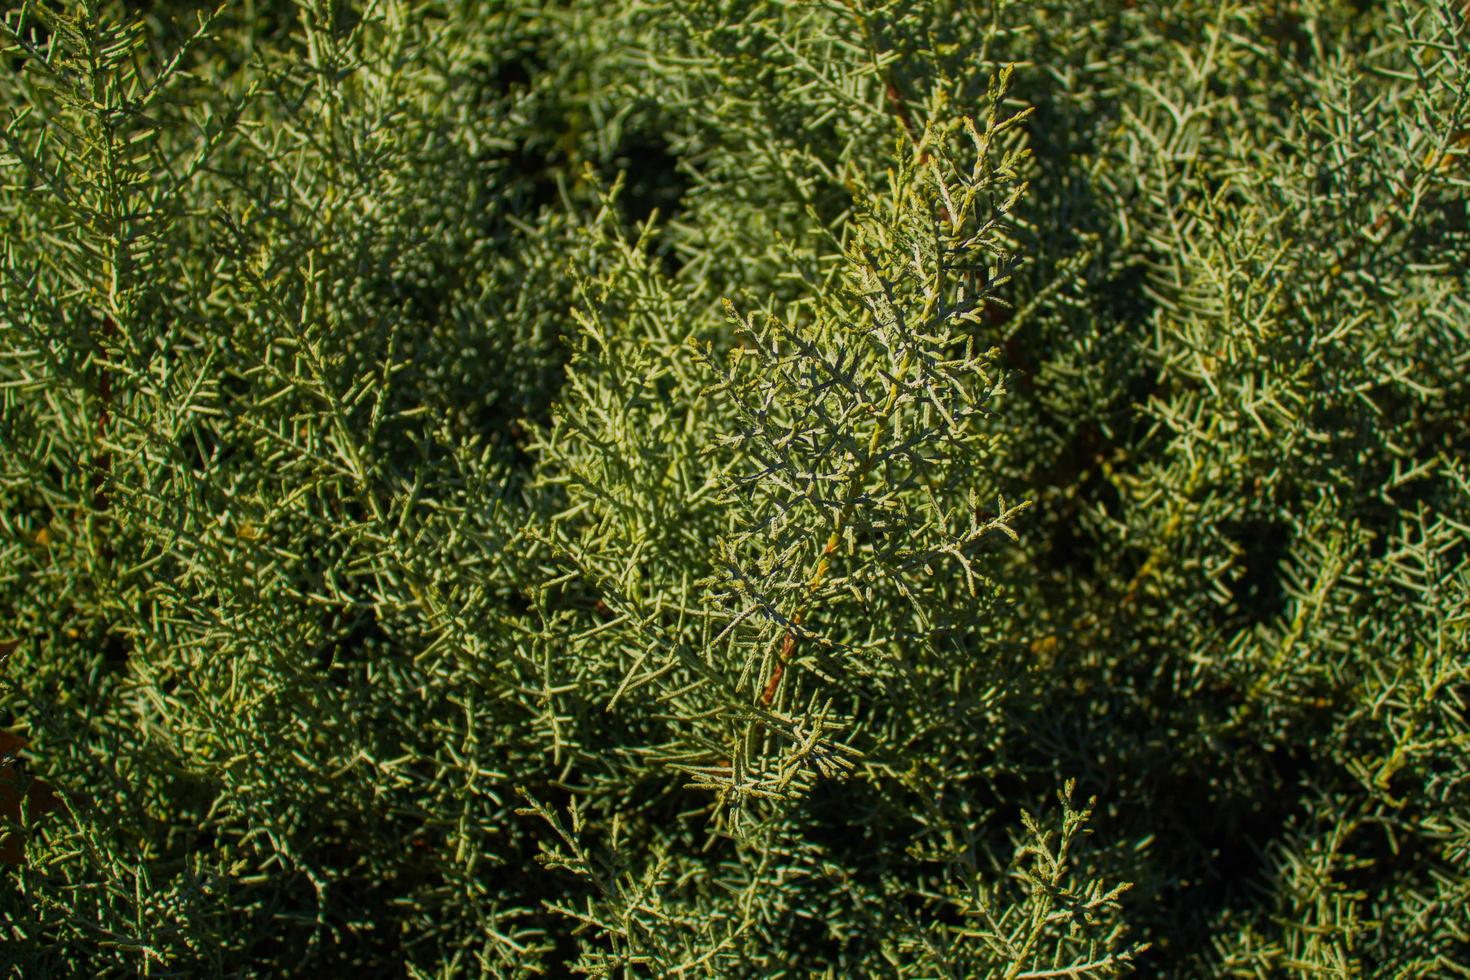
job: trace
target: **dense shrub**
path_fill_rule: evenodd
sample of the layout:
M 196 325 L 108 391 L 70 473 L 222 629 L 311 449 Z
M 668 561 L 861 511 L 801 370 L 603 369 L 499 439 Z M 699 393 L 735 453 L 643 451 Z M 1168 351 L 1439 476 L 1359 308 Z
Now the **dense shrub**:
M 9 3 L 0 156 L 0 647 L 1 813 L 21 854 L 0 871 L 0 958 L 15 975 L 706 976 L 1445 976 L 1470 974 L 1470 192 L 1470 26 L 1460 2 L 1104 0 L 510 0 L 499 2 Z

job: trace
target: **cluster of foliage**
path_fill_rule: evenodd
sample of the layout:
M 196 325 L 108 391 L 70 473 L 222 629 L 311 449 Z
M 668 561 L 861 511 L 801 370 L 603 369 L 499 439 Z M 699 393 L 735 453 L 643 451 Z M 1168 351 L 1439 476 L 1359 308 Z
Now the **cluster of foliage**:
M 230 4 L 27 1 L 4 7 L 0 134 L 0 760 L 0 964 L 21 975 L 796 976 L 1470 976 L 1470 14 L 1460 0 L 251 0 Z

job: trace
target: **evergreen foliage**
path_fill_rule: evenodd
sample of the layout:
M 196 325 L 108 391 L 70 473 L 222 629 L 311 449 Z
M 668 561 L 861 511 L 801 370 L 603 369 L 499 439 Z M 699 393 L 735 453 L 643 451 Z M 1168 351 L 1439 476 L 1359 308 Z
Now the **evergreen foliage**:
M 815 977 L 1470 976 L 1470 9 L 1458 0 L 471 0 L 262 0 L 220 5 L 30 0 L 4 6 L 0 126 L 0 854 L 0 961 L 13 976 L 811 976 Z

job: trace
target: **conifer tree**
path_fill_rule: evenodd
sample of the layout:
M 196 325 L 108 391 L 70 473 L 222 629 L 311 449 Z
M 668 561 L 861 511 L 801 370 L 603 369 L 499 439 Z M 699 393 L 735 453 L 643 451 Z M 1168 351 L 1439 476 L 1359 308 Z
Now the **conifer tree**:
M 0 963 L 14 976 L 662 976 L 763 977 L 1458 976 L 1470 969 L 1470 10 L 1459 0 L 923 0 L 374 0 L 265 0 L 223 5 L 25 0 L 0 24 L 0 819 Z

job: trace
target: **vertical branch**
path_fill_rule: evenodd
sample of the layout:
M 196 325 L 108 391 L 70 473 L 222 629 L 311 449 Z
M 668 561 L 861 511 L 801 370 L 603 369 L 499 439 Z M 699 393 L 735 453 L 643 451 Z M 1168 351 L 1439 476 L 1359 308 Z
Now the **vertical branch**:
M 884 432 L 898 400 L 901 380 L 912 365 L 913 353 L 912 349 L 906 353 L 890 384 L 886 400 L 876 421 L 863 457 L 847 485 L 842 506 L 802 597 L 800 608 L 792 618 L 783 638 L 780 654 L 762 694 L 762 705 L 769 706 L 773 701 L 785 672 L 785 664 L 789 663 L 794 655 L 799 638 L 797 633 L 831 564 L 831 560 L 837 549 L 841 532 L 850 519 L 865 480 L 878 456 Z M 921 319 L 927 319 L 937 298 L 937 291 L 927 301 Z
M 105 363 L 98 368 L 96 386 L 96 397 L 99 406 L 95 430 L 96 450 L 94 455 L 92 484 L 93 498 L 92 504 L 94 513 L 98 515 L 106 514 L 110 509 L 108 486 L 112 472 L 112 453 L 106 442 L 110 435 L 114 394 L 112 370 Z M 109 314 L 104 316 L 101 336 L 104 359 L 107 351 L 106 344 L 115 339 L 117 332 L 116 320 Z

